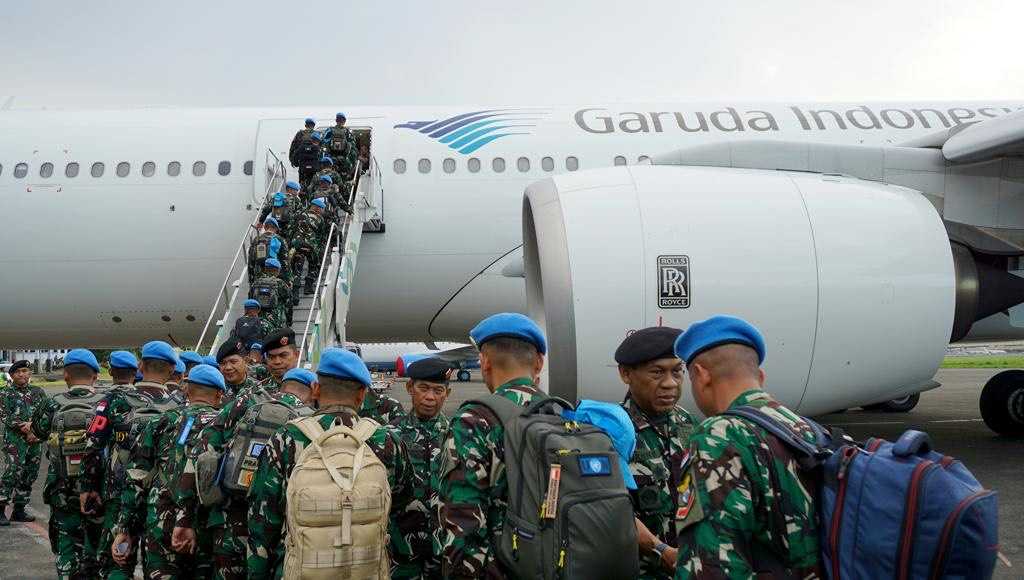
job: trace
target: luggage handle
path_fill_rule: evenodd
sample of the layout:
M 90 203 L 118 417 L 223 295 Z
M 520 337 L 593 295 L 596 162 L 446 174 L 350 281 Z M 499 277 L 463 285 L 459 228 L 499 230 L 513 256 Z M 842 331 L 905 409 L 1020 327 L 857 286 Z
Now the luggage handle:
M 929 435 L 924 432 L 916 430 L 906 430 L 895 443 L 892 449 L 892 455 L 899 457 L 908 457 L 912 455 L 919 455 L 927 453 L 931 451 L 932 447 Z

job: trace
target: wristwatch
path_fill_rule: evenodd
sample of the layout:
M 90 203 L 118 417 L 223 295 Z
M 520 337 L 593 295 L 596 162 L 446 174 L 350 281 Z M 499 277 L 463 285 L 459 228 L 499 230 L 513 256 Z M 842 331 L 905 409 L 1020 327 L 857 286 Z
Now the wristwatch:
M 669 547 L 665 542 L 660 542 L 654 546 L 652 550 L 658 557 L 660 559 L 662 558 L 663 554 Z

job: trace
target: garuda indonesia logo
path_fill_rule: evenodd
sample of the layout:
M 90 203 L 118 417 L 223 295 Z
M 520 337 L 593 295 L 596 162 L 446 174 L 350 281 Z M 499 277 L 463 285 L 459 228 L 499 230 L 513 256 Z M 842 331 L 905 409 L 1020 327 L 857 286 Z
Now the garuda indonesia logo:
M 466 113 L 440 120 L 412 121 L 396 125 L 396 129 L 411 129 L 420 132 L 462 154 L 469 154 L 498 139 L 514 135 L 523 135 L 530 134 L 529 129 L 536 126 L 536 122 L 544 118 L 548 110 L 536 109 L 493 109 Z

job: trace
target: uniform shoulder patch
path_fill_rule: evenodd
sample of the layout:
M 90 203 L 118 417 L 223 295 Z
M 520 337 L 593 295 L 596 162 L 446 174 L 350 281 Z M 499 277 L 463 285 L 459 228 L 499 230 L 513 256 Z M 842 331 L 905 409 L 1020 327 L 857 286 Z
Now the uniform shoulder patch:
M 675 516 L 679 530 L 684 529 L 704 519 L 704 514 L 700 500 L 696 482 L 693 479 L 691 474 L 687 473 L 678 487 L 678 506 Z

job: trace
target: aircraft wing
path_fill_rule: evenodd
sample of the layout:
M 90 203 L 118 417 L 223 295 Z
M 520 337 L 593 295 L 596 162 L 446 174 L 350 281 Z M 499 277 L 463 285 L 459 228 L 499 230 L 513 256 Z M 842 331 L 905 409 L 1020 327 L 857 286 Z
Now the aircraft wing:
M 942 153 L 946 160 L 953 163 L 971 163 L 1009 156 L 1019 156 L 1024 154 L 1024 111 L 1018 111 L 1007 115 L 973 124 L 951 134 L 942 146 Z
M 479 357 L 479 351 L 473 345 L 467 345 L 461 347 L 440 351 L 425 353 L 429 356 L 440 359 L 449 363 L 458 364 L 477 360 Z

